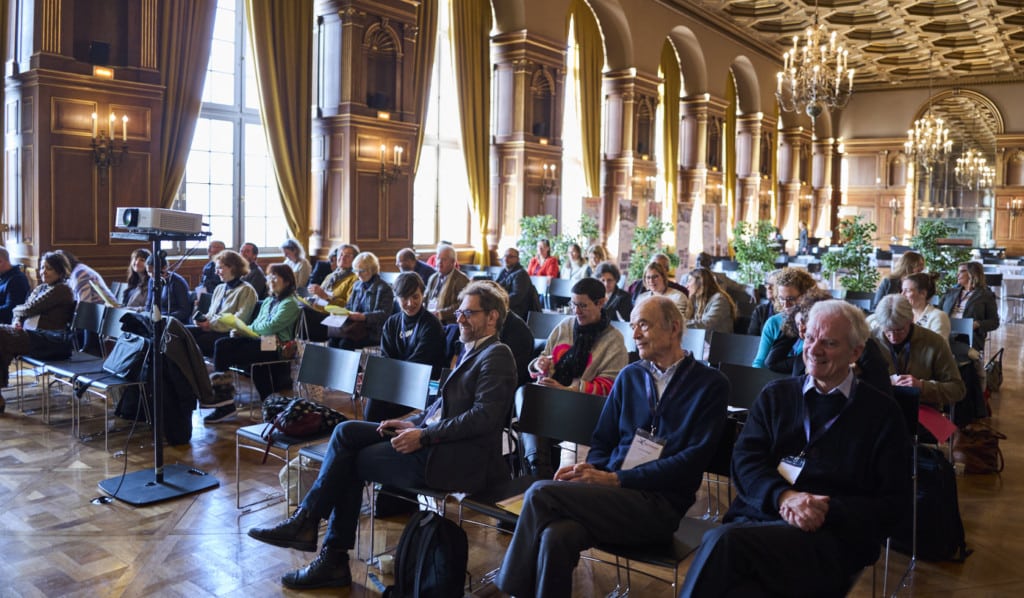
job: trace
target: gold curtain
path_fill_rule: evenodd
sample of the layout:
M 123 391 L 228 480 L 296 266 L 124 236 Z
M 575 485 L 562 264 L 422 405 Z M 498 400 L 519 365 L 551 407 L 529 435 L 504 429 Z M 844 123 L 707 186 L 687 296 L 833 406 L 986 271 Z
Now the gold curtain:
M 591 10 L 584 0 L 573 0 L 570 10 L 574 24 L 577 76 L 577 108 L 581 121 L 582 162 L 587 186 L 591 197 L 599 197 L 601 193 L 600 172 L 601 174 L 602 72 L 604 64 L 604 53 L 603 40 L 596 20 Z
M 664 143 L 663 154 L 664 173 L 666 182 L 666 194 L 668 221 L 670 223 L 678 222 L 678 202 L 677 191 L 679 167 L 678 162 L 679 134 L 679 101 L 681 82 L 679 64 L 672 44 L 666 40 L 663 46 L 660 64 L 663 80 L 663 96 L 661 100 L 663 107 L 663 139 Z
M 286 221 L 293 236 L 304 248 L 308 243 L 310 231 L 309 210 L 311 189 L 312 71 L 313 0 L 245 0 L 254 67 L 258 83 L 261 114 Z
M 165 89 L 163 111 L 160 124 L 162 135 L 160 146 L 160 207 L 171 208 L 182 180 L 201 105 L 203 86 L 211 49 L 216 6 L 216 0 L 164 0 L 160 5 L 160 36 L 158 66 Z
M 8 58 L 7 52 L 8 44 L 8 22 L 9 0 L 0 0 L 0 55 L 3 59 L 5 65 Z M 11 227 L 16 224 L 9 221 L 12 215 L 7 208 L 7 200 L 16 201 L 16 198 L 4 198 L 0 189 L 0 221 Z M 5 239 L 10 233 L 10 228 L 5 232 L 0 230 L 0 243 L 7 244 L 14 241 Z M 0 106 L 6 107 L 4 89 L 0 86 Z M 6 109 L 0 117 L 0 129 L 6 131 L 5 121 Z M 4 181 L 4 161 L 0 160 L 0 181 Z
M 436 44 L 438 20 L 438 3 L 434 1 L 420 3 L 417 15 L 417 23 L 418 27 L 417 40 L 413 58 L 413 91 L 419 127 L 412 152 L 411 163 L 413 165 L 412 178 L 418 170 L 419 159 L 425 130 L 425 123 L 431 84 L 433 65 L 436 52 Z
M 484 266 L 489 265 L 490 259 L 487 235 L 490 214 L 489 175 L 490 127 L 490 46 L 491 14 L 490 3 L 486 0 L 450 0 L 452 20 L 452 42 L 463 149 L 471 195 L 471 208 L 476 217 L 480 236 L 476 244 L 476 262 Z

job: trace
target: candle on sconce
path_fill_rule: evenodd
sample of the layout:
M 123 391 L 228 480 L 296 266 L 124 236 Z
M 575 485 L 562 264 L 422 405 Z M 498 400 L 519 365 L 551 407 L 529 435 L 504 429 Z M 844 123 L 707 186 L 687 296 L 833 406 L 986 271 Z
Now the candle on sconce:
M 381 143 L 380 148 L 380 155 L 379 153 L 380 164 L 383 166 L 385 163 L 386 145 Z
M 96 112 L 91 113 L 92 125 L 92 137 L 94 140 L 97 136 L 98 128 L 98 116 Z
M 552 164 L 550 166 L 550 177 L 553 181 L 556 177 L 556 165 Z
M 122 141 L 126 143 L 127 137 L 127 127 L 128 117 L 124 114 L 121 119 L 122 123 Z
M 394 164 L 397 168 L 401 166 L 401 160 L 403 149 L 401 146 L 396 145 L 394 148 Z
M 114 124 L 116 117 L 112 111 L 109 116 L 108 129 L 107 135 L 109 139 L 113 139 L 114 131 Z

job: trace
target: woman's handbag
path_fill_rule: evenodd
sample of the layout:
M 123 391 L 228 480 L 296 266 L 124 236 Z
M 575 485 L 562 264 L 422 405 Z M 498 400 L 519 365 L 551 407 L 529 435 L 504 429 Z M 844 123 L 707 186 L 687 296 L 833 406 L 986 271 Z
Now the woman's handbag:
M 262 411 L 264 420 L 267 424 L 261 434 L 262 438 L 267 441 L 267 447 L 263 461 L 265 463 L 276 434 L 296 438 L 307 438 L 331 431 L 336 426 L 347 419 L 344 415 L 324 405 L 302 398 L 294 398 L 272 395 L 265 400 Z
M 980 422 L 975 422 L 965 426 L 959 431 L 954 434 L 953 449 L 953 457 L 954 463 L 962 464 L 964 473 L 971 474 L 983 474 L 998 473 L 1002 471 L 1004 467 L 1003 457 L 998 441 L 1006 439 L 1006 436 L 988 425 Z
M 1002 361 L 1004 350 L 1002 347 L 985 365 L 986 381 L 986 388 L 991 392 L 998 392 L 1003 381 L 1003 366 Z

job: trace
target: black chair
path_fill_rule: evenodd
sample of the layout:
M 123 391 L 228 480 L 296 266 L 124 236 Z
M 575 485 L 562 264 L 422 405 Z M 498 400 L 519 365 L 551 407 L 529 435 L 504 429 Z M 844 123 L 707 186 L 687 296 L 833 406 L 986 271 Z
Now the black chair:
M 630 362 L 635 361 L 639 358 L 638 356 L 636 343 L 629 322 L 625 322 L 617 320 L 610 320 L 609 324 L 620 332 L 623 336 L 627 353 L 630 358 Z
M 950 318 L 950 327 L 951 325 L 950 340 L 951 346 L 959 343 L 967 345 L 962 351 L 953 350 L 957 357 L 959 362 L 966 353 L 967 348 L 973 347 L 974 329 L 974 318 Z
M 742 364 L 722 363 L 719 370 L 729 379 L 731 387 L 729 406 L 734 409 L 741 409 L 746 410 L 751 407 L 763 388 L 773 381 L 786 378 L 791 376 L 778 373 L 766 368 L 757 368 Z
M 918 510 L 917 498 L 918 476 L 918 456 L 920 440 L 918 431 L 919 425 L 920 389 L 911 387 L 893 387 L 893 396 L 903 415 L 906 426 L 912 442 L 911 448 L 912 452 L 911 473 L 912 485 L 910 517 L 911 515 L 910 530 L 911 537 L 910 558 L 907 566 L 900 576 L 892 595 L 896 595 L 905 584 L 909 575 L 914 569 L 916 565 Z M 889 596 L 888 587 L 888 579 L 890 560 L 890 555 L 892 548 L 892 537 L 886 538 L 883 560 L 882 596 Z M 876 585 L 874 577 L 876 570 L 873 566 L 873 574 L 872 587 Z
M 535 341 L 534 346 L 534 355 L 539 354 L 543 349 L 546 344 L 548 338 L 557 325 L 566 319 L 572 317 L 564 314 L 557 313 L 537 312 L 532 311 L 527 313 L 527 324 Z
M 488 275 L 492 280 L 496 280 L 500 275 L 504 269 L 502 266 L 489 266 L 485 269 Z
M 212 293 L 204 292 L 198 296 L 196 309 L 194 313 L 207 314 L 211 308 L 212 302 Z
M 873 300 L 875 293 L 872 291 L 853 291 L 847 290 L 843 298 L 846 300 L 855 299 L 864 299 Z
M 695 359 L 703 361 L 705 357 L 706 351 L 705 341 L 706 337 L 706 330 L 700 329 L 688 328 L 684 333 L 681 342 L 681 347 L 694 355 Z
M 379 272 L 380 279 L 389 285 L 389 286 L 393 286 L 395 281 L 401 273 L 399 272 Z
M 851 298 L 848 293 L 844 301 L 859 308 L 866 313 L 871 313 L 872 309 L 873 298 Z
M 572 295 L 571 290 L 575 283 L 574 281 L 558 278 L 552 278 L 548 287 L 548 308 L 555 310 L 560 309 L 568 305 L 571 301 Z
M 743 334 L 714 332 L 711 337 L 707 361 L 711 364 L 728 363 L 746 365 L 751 364 L 756 356 L 761 337 Z

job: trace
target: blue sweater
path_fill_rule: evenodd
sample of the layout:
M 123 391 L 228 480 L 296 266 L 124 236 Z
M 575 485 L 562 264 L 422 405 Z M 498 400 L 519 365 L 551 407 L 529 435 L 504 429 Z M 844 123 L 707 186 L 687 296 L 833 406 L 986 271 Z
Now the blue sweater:
M 686 355 L 666 389 L 659 404 L 658 436 L 666 442 L 661 457 L 630 470 L 620 470 L 638 427 L 649 431 L 653 420 L 647 390 L 654 384 L 645 362 L 636 362 L 623 369 L 616 379 L 595 431 L 587 461 L 600 470 L 616 472 L 622 487 L 663 493 L 683 513 L 693 504 L 705 470 L 718 447 L 727 414 L 727 405 L 730 389 L 727 379 L 719 372 L 696 362 L 692 355 Z
M 19 266 L 14 265 L 6 272 L 0 275 L 0 324 L 11 324 L 13 317 L 13 308 L 26 302 L 30 289 L 28 279 Z

